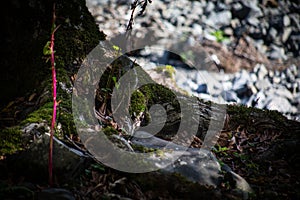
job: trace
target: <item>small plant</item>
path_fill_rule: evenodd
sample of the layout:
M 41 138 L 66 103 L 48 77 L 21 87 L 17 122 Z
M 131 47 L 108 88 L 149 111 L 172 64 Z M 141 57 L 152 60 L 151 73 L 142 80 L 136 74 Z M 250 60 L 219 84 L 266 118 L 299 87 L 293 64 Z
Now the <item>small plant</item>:
M 221 43 L 225 41 L 226 40 L 228 40 L 228 37 L 224 36 L 224 31 L 220 30 L 218 30 L 211 33 L 211 35 L 213 35 L 216 39 L 217 42 Z
M 53 139 L 55 128 L 56 117 L 57 113 L 57 109 L 58 103 L 56 99 L 57 95 L 57 82 L 56 75 L 55 62 L 55 58 L 54 53 L 55 55 L 54 47 L 55 33 L 59 26 L 56 27 L 55 20 L 56 22 L 55 5 L 54 3 L 53 8 L 53 16 L 52 21 L 51 36 L 50 41 L 48 41 L 44 47 L 43 51 L 44 55 L 49 56 L 50 56 L 52 75 L 52 80 L 53 100 L 53 108 L 51 124 L 50 130 L 49 149 L 48 174 L 49 172 L 49 185 L 52 186 L 53 182 Z
M 121 48 L 119 46 L 115 45 L 113 45 L 113 49 L 116 51 L 121 51 Z
M 116 89 L 118 89 L 120 85 L 117 81 L 117 77 L 113 76 L 112 79 L 115 85 Z
M 223 155 L 227 156 L 228 155 L 227 152 L 229 149 L 228 147 L 221 147 L 218 143 L 214 148 L 213 146 L 213 151 L 216 153 L 220 153 L 218 154 Z
M 169 65 L 164 65 L 166 66 L 161 66 L 156 68 L 156 71 L 159 73 L 163 73 L 167 76 L 166 77 L 173 79 L 174 73 L 175 75 L 175 70 L 173 66 Z

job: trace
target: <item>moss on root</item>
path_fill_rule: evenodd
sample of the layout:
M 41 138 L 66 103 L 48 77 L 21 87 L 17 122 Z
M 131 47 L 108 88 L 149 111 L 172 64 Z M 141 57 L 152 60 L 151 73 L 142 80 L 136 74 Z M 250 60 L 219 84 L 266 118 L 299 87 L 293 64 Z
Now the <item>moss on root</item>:
M 134 92 L 131 97 L 131 104 L 130 102 L 129 112 L 131 116 L 137 116 L 139 113 L 144 112 L 147 110 L 147 103 L 146 105 L 147 100 L 143 93 L 140 91 L 138 90 Z
M 264 110 L 252 107 L 250 107 L 243 105 L 228 105 L 227 110 L 227 112 L 230 117 L 229 125 L 232 130 L 236 129 L 237 128 L 246 129 L 248 132 L 253 133 L 263 130 L 277 130 L 283 132 L 285 131 L 288 126 L 289 120 L 285 117 L 279 112 L 274 110 Z

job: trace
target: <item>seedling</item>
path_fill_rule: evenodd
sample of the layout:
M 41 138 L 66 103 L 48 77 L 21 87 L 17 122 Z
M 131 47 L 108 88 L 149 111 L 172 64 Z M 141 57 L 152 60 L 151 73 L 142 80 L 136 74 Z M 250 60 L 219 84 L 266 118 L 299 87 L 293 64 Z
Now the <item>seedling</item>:
M 51 124 L 50 130 L 49 149 L 48 171 L 49 175 L 49 185 L 52 186 L 53 182 L 53 138 L 55 129 L 55 125 L 57 112 L 57 107 L 58 103 L 56 99 L 57 95 L 57 84 L 55 64 L 55 58 L 54 53 L 55 55 L 54 47 L 55 33 L 59 26 L 56 27 L 55 20 L 56 22 L 55 5 L 54 3 L 53 8 L 53 16 L 52 21 L 51 36 L 50 41 L 47 42 L 43 49 L 43 51 L 44 55 L 49 56 L 50 56 L 52 75 L 52 80 L 53 100 L 53 108 Z

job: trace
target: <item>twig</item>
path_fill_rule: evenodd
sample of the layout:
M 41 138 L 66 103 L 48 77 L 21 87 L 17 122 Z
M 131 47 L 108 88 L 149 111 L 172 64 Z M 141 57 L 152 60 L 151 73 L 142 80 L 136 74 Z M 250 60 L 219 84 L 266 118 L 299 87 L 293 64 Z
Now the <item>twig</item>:
M 138 12 L 138 16 L 140 16 L 144 13 L 146 8 L 148 4 L 148 3 L 152 3 L 152 0 L 141 0 L 143 1 L 138 0 L 134 0 L 134 1 L 131 5 L 131 10 L 132 10 L 130 19 L 127 26 L 126 31 L 127 33 L 127 31 L 132 30 L 134 22 L 134 14 L 135 10 L 139 5 L 141 8 L 141 9 L 139 13 Z

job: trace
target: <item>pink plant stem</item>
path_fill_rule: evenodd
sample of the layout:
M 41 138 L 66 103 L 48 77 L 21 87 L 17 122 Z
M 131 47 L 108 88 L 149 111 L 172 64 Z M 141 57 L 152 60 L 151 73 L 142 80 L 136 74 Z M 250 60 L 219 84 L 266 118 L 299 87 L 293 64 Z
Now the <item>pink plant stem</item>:
M 51 125 L 50 131 L 49 150 L 48 170 L 49 176 L 49 185 L 52 186 L 53 184 L 53 139 L 55 126 L 57 109 L 57 104 L 58 104 L 56 100 L 57 91 L 56 82 L 57 82 L 56 77 L 55 63 L 54 48 L 54 38 L 55 40 L 54 34 L 57 29 L 56 27 L 55 29 L 55 18 L 56 20 L 55 11 L 55 6 L 54 4 L 53 11 L 53 16 L 52 29 L 50 45 L 51 59 L 52 77 L 53 97 L 53 109 Z

